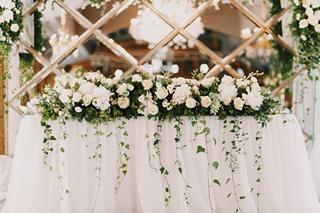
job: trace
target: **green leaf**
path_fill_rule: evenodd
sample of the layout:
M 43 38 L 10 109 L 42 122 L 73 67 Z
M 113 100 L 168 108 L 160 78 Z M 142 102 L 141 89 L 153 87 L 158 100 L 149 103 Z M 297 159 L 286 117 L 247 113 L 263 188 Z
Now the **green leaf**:
M 246 198 L 246 196 L 240 196 L 239 199 L 241 199 L 241 200 Z
M 214 179 L 213 182 L 214 183 L 218 185 L 218 186 L 222 186 L 220 184 L 220 181 L 216 179 Z
M 63 147 L 61 147 L 60 150 L 60 152 L 64 153 L 65 151 Z
M 198 146 L 197 147 L 197 152 L 195 153 L 199 153 L 207 151 L 205 149 L 205 148 L 200 145 Z
M 217 161 L 213 161 L 212 166 L 217 170 L 219 166 L 219 162 Z

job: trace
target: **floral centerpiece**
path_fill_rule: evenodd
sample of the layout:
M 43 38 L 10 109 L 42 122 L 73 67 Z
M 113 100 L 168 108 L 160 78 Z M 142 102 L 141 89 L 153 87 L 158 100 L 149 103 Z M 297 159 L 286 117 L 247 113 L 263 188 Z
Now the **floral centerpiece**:
M 140 116 L 148 116 L 149 118 L 166 119 L 170 119 L 180 116 L 204 116 L 216 115 L 222 118 L 229 116 L 253 116 L 259 120 L 266 120 L 269 115 L 275 113 L 274 109 L 278 101 L 271 99 L 268 92 L 261 89 L 256 78 L 253 75 L 243 79 L 235 79 L 229 76 L 224 76 L 221 81 L 217 78 L 190 79 L 182 78 L 172 78 L 168 75 L 135 74 L 129 77 L 107 78 L 98 72 L 88 72 L 84 74 L 67 74 L 56 78 L 56 85 L 52 88 L 47 87 L 44 92 L 39 98 L 39 104 L 40 110 L 45 121 L 56 119 L 64 114 L 71 118 L 76 119 L 80 121 L 85 120 L 91 123 L 98 123 L 110 121 L 120 117 L 133 118 Z
M 85 121 L 95 127 L 97 138 L 96 150 L 89 159 L 97 160 L 97 187 L 99 186 L 102 154 L 102 143 L 98 137 L 104 133 L 99 130 L 98 124 L 115 121 L 117 130 L 125 138 L 129 137 L 126 127 L 126 119 L 142 116 L 158 120 L 157 129 L 153 136 L 154 140 L 150 142 L 148 150 L 152 146 L 156 151 L 158 160 L 161 154 L 159 146 L 161 142 L 161 121 L 168 119 L 173 121 L 176 134 L 174 139 L 177 153 L 183 150 L 181 139 L 182 135 L 181 128 L 182 123 L 181 116 L 186 116 L 190 118 L 192 126 L 200 126 L 199 130 L 194 132 L 194 141 L 202 133 L 206 139 L 206 146 L 198 145 L 196 152 L 200 154 L 208 154 L 208 148 L 210 129 L 207 125 L 204 116 L 217 116 L 224 121 L 224 131 L 230 131 L 234 136 L 230 150 L 226 147 L 226 142 L 222 142 L 226 161 L 229 165 L 232 173 L 236 172 L 238 165 L 238 156 L 242 153 L 244 140 L 241 136 L 246 135 L 241 128 L 241 122 L 237 117 L 242 116 L 253 116 L 262 127 L 267 123 L 269 116 L 279 112 L 279 102 L 270 97 L 269 92 L 262 90 L 254 74 L 242 79 L 235 79 L 227 75 L 222 78 L 203 78 L 203 73 L 194 73 L 194 79 L 188 79 L 180 77 L 174 79 L 170 74 L 158 75 L 153 75 L 146 73 L 135 74 L 131 76 L 117 75 L 113 78 L 108 78 L 98 72 L 84 72 L 80 69 L 74 74 L 66 74 L 56 78 L 56 83 L 54 87 L 46 87 L 43 93 L 39 97 L 28 104 L 29 109 L 42 115 L 42 125 L 44 129 L 44 162 L 52 170 L 57 169 L 60 177 L 59 181 L 63 181 L 60 166 L 50 165 L 48 158 L 51 152 L 63 154 L 65 149 L 63 140 L 68 136 L 62 125 L 62 134 L 58 137 L 54 135 L 51 126 L 51 121 L 58 120 L 60 124 L 65 125 L 67 119 L 73 119 L 79 121 Z M 128 170 L 129 153 L 130 145 L 127 139 L 123 140 L 117 136 L 119 150 L 118 163 L 118 175 L 116 179 L 115 192 L 119 189 L 120 185 Z M 262 154 L 260 140 L 262 136 L 259 127 L 255 139 L 258 145 L 258 151 L 253 158 L 257 176 L 256 180 L 257 186 L 251 190 L 259 197 L 260 193 L 259 188 L 262 176 Z M 170 184 L 166 176 L 170 174 L 163 163 L 159 160 L 159 168 L 154 168 L 162 177 L 166 183 L 164 191 L 166 204 L 172 197 Z M 187 206 L 189 204 L 188 191 L 190 187 L 184 173 L 184 168 L 178 153 L 175 164 L 178 174 L 182 176 L 184 183 L 184 198 Z M 233 183 L 233 191 L 228 196 L 233 195 L 239 202 L 246 197 L 238 194 L 236 181 L 232 175 L 229 181 Z M 215 170 L 219 167 L 219 162 L 215 161 L 211 164 Z M 212 181 L 218 187 L 221 183 L 217 178 Z M 237 212 L 241 212 L 241 205 L 237 206 Z M 63 192 L 69 193 L 69 189 L 62 189 Z M 150 157 L 150 161 L 157 160 Z M 212 166 L 208 162 L 208 167 Z
M 11 50 L 11 46 L 18 40 L 23 27 L 22 23 L 23 17 L 22 13 L 22 9 L 23 3 L 19 0 L 4 0 L 0 1 L 0 54 L 5 56 L 8 55 L 9 51 Z

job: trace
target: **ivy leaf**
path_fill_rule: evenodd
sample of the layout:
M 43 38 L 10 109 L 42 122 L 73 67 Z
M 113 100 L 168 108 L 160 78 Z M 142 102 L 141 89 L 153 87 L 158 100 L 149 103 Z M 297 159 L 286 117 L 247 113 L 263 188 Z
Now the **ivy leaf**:
M 222 186 L 220 184 L 220 181 L 216 179 L 214 179 L 213 182 L 214 183 L 218 185 L 218 186 Z
M 217 170 L 219 166 L 219 162 L 217 161 L 213 161 L 212 166 Z
M 205 152 L 205 148 L 200 145 L 198 146 L 197 147 L 197 152 L 195 153 L 198 153 Z

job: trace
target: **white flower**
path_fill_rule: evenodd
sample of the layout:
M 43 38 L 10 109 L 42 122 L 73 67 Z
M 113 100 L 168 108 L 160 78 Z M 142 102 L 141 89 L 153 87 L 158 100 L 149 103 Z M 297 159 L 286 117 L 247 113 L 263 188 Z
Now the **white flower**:
M 208 96 L 201 96 L 200 99 L 201 99 L 201 103 L 202 107 L 207 108 L 211 105 L 212 102 L 210 97 Z
M 316 16 L 312 15 L 308 17 L 308 21 L 310 25 L 315 26 L 318 24 L 318 18 Z
M 94 88 L 92 94 L 94 98 L 100 98 L 104 97 L 105 98 L 110 96 L 111 94 L 109 90 L 108 90 L 104 87 L 101 86 L 99 87 Z
M 186 79 L 182 77 L 177 77 L 179 78 L 173 78 L 172 81 L 174 84 L 179 85 L 185 84 L 187 81 Z
M 62 89 L 62 90 L 59 96 L 59 99 L 62 103 L 67 104 L 71 102 L 72 91 L 68 89 Z
M 301 35 L 300 38 L 304 41 L 308 40 L 306 39 L 308 38 L 304 35 Z
M 236 109 L 241 111 L 243 108 L 245 102 L 239 97 L 238 97 L 234 99 L 234 106 Z
M 147 110 L 149 114 L 154 115 L 158 114 L 159 111 L 157 105 L 152 103 L 153 102 L 148 102 L 147 106 Z
M 82 97 L 81 93 L 77 92 L 75 92 L 74 94 L 73 92 L 72 101 L 72 102 L 77 103 L 78 101 L 79 103 Z
M 125 109 L 126 108 L 130 105 L 130 101 L 129 98 L 125 97 L 119 97 L 118 100 L 118 105 L 121 109 Z
M 192 87 L 192 89 L 195 94 L 199 94 L 199 87 L 195 85 Z
M 247 93 L 249 94 L 243 94 L 242 97 L 245 102 L 245 104 L 250 106 L 253 110 L 259 110 L 259 107 L 262 105 L 264 97 L 263 99 L 263 97 L 260 93 L 260 92 L 251 91 L 249 92 Z
M 8 22 L 12 20 L 13 20 L 13 15 L 14 15 L 12 11 L 9 9 L 5 9 L 7 10 L 4 10 L 2 14 L 0 16 L 0 23 L 3 22 Z
M 209 68 L 207 64 L 201 64 L 200 68 L 200 72 L 203 73 L 207 73 L 209 70 Z
M 251 77 L 251 79 L 250 79 L 252 83 L 257 83 L 258 82 L 256 77 Z
M 179 72 L 179 66 L 177 64 L 173 64 L 171 67 L 171 71 L 170 69 L 171 73 L 173 73 L 175 74 Z
M 186 101 L 186 107 L 189 108 L 194 108 L 195 107 L 197 102 L 196 101 L 195 99 L 191 98 L 187 98 Z
M 309 8 L 306 8 L 305 14 L 306 13 L 308 17 L 312 16 L 314 13 L 313 9 L 311 7 L 307 7 Z
M 298 22 L 301 18 L 301 14 L 297 13 L 299 14 L 296 14 L 296 20 L 298 20 Z
M 168 100 L 165 99 L 162 103 L 162 106 L 166 108 L 171 104 L 169 103 Z
M 186 99 L 188 97 L 191 95 L 191 90 L 190 86 L 186 84 L 183 84 L 177 87 L 176 88 L 174 93 L 172 99 L 175 101 L 179 104 L 183 103 Z
M 142 77 L 138 74 L 134 74 L 132 77 L 132 81 L 135 82 L 142 82 Z
M 156 96 L 160 99 L 165 99 L 168 95 L 169 94 L 167 89 L 163 87 L 158 87 L 156 93 L 155 91 Z
M 127 87 L 129 91 L 132 91 L 134 88 L 135 87 L 131 84 L 128 84 Z
M 201 85 L 205 86 L 203 87 L 207 87 L 211 86 L 215 79 L 214 77 L 210 78 L 205 78 L 201 80 Z
M 222 101 L 225 105 L 229 105 L 233 99 L 237 96 L 237 90 L 234 84 L 223 84 L 223 83 L 219 85 L 218 89 L 219 93 L 218 97 L 220 101 Z
M 78 106 L 77 107 L 76 106 L 74 110 L 78 113 L 81 113 L 82 112 L 82 108 Z
M 175 86 L 174 84 L 171 84 L 167 86 L 167 88 L 170 94 L 172 94 L 174 92 Z
M 143 104 L 147 103 L 146 102 L 146 99 L 144 95 L 140 95 L 138 99 L 139 102 Z
M 123 71 L 121 69 L 117 69 L 115 72 L 115 78 L 119 79 L 123 74 Z
M 149 90 L 153 87 L 153 83 L 152 80 L 143 80 L 142 83 L 144 90 Z
M 309 24 L 307 19 L 303 19 L 299 21 L 299 28 L 304 29 L 302 28 L 306 28 Z
M 119 85 L 116 91 L 119 95 L 122 95 L 127 92 L 128 87 L 126 83 L 123 83 Z
M 12 24 L 10 28 L 11 31 L 14 32 L 18 32 L 19 29 L 19 25 L 17 24 Z
M 224 84 L 232 84 L 234 79 L 231 77 L 227 75 L 226 75 L 222 78 L 221 82 Z
M 314 27 L 314 28 L 317 33 L 320 33 L 320 24 L 319 24 Z
M 79 90 L 78 90 L 81 94 L 85 95 L 83 94 L 87 94 L 92 93 L 92 92 L 95 87 L 96 86 L 92 83 L 88 82 L 81 84 Z
M 83 103 L 85 106 L 89 106 L 91 103 L 93 99 L 93 96 L 91 94 L 87 94 L 83 96 L 82 99 Z
M 102 84 L 106 86 L 111 86 L 113 84 L 113 80 L 110 78 L 103 78 L 101 81 Z
M 246 88 L 250 83 L 250 81 L 246 79 L 237 79 L 236 81 L 236 85 L 240 88 Z

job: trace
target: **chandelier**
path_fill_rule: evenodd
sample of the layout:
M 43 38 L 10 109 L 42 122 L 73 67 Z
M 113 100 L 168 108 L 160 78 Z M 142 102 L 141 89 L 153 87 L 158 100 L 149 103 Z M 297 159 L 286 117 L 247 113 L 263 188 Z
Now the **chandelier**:
M 167 35 L 173 30 L 168 24 L 157 15 L 153 13 L 150 9 L 142 5 L 141 8 L 139 8 L 137 17 L 131 20 L 131 24 L 129 28 L 129 32 L 135 40 L 148 43 L 150 48 L 151 48 L 158 43 Z M 158 10 L 165 15 L 171 20 L 175 21 L 178 26 L 182 26 L 186 22 L 190 16 L 196 9 L 194 2 L 191 0 L 153 0 L 152 5 Z M 193 23 L 189 25 L 186 29 L 192 36 L 196 38 L 204 33 L 204 26 L 201 20 L 201 17 L 198 17 Z M 181 35 L 177 35 L 168 45 L 177 49 L 185 49 L 188 47 L 193 47 L 193 43 L 189 41 Z

